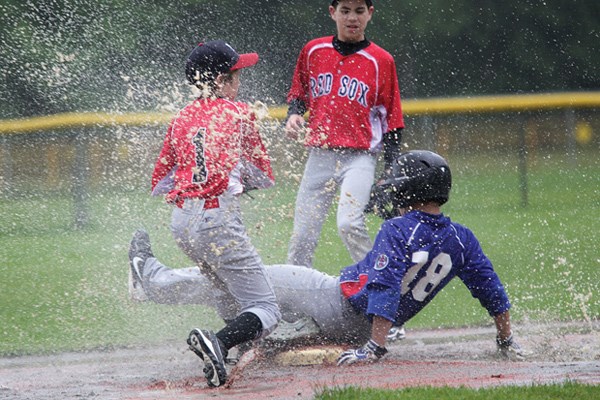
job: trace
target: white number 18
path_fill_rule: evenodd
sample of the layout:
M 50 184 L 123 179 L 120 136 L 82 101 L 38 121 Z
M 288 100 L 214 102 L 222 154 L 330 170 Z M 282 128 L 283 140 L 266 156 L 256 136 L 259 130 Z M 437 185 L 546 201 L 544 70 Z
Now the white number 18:
M 413 281 L 415 277 L 422 268 L 426 268 L 425 274 L 417 283 L 412 290 L 412 295 L 415 300 L 422 301 L 434 290 L 449 273 L 452 267 L 452 262 L 450 256 L 445 253 L 441 253 L 429 262 L 429 252 L 419 251 L 412 254 L 412 261 L 415 265 L 409 268 L 403 279 L 402 283 L 401 294 L 404 295 L 409 291 L 409 284 Z

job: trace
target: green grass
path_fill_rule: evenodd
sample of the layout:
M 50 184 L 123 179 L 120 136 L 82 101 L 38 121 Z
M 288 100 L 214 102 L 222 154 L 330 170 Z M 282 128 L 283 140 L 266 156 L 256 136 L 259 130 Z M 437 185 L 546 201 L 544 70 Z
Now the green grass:
M 197 306 L 171 306 L 131 303 L 127 297 L 127 251 L 132 232 L 139 226 L 145 226 L 150 232 L 155 252 L 163 262 L 174 267 L 188 266 L 189 262 L 178 249 L 169 232 L 170 208 L 159 198 L 151 198 L 143 190 L 122 192 L 101 192 L 91 195 L 87 205 L 91 222 L 84 231 L 73 228 L 73 204 L 69 197 L 53 194 L 19 198 L 0 198 L 0 337 L 0 356 L 134 345 L 148 341 L 183 340 L 191 328 L 197 326 L 216 328 L 221 324 L 214 311 Z M 597 289 L 600 263 L 600 213 L 600 165 L 592 152 L 575 166 L 566 163 L 563 157 L 548 157 L 531 163 L 529 173 L 529 206 L 521 206 L 518 175 L 514 162 L 505 157 L 450 157 L 451 164 L 456 166 L 452 199 L 444 210 L 451 218 L 468 226 L 475 232 L 504 282 L 514 306 L 512 313 L 514 320 L 538 320 L 597 319 L 600 314 L 600 300 Z M 280 181 L 276 189 L 252 193 L 255 199 L 244 198 L 245 219 L 252 239 L 267 264 L 284 263 L 292 225 L 296 186 Z M 408 328 L 491 324 L 490 318 L 458 280 L 448 287 L 421 313 L 408 323 Z M 332 274 L 351 262 L 337 235 L 333 214 L 326 222 L 315 260 L 316 268 Z M 368 221 L 371 234 L 375 236 L 380 221 L 371 215 Z
M 353 387 L 324 389 L 316 394 L 315 400 L 391 400 L 395 399 L 412 400 L 504 400 L 508 399 L 533 400 L 592 399 L 600 397 L 600 387 L 569 382 L 564 384 L 527 386 L 523 387 L 500 387 L 476 389 L 443 387 L 439 388 L 426 387 L 408 388 L 396 390 L 362 389 Z

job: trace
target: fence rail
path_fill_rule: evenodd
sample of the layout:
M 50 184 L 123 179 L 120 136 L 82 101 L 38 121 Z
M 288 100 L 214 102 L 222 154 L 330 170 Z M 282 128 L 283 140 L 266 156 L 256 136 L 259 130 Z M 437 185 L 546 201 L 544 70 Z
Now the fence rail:
M 454 98 L 409 99 L 403 100 L 403 111 L 409 123 L 409 138 L 424 148 L 439 149 L 443 151 L 448 142 L 456 143 L 456 147 L 477 149 L 478 143 L 485 142 L 489 149 L 496 147 L 506 148 L 518 156 L 519 187 L 522 205 L 527 206 L 529 196 L 528 173 L 528 152 L 540 145 L 547 145 L 548 137 L 544 136 L 549 125 L 560 134 L 564 153 L 571 155 L 570 160 L 576 162 L 577 147 L 582 137 L 593 137 L 593 130 L 585 119 L 593 119 L 596 126 L 600 126 L 600 120 L 595 110 L 600 109 L 600 91 L 518 95 L 482 96 Z M 172 117 L 172 112 L 102 113 L 68 113 L 20 119 L 0 120 L 0 188 L 2 193 L 10 193 L 13 182 L 19 179 L 13 175 L 17 161 L 31 166 L 40 162 L 39 148 L 45 146 L 48 177 L 55 181 L 64 171 L 63 163 L 69 165 L 67 173 L 71 179 L 76 227 L 84 227 L 88 220 L 86 202 L 88 185 L 94 178 L 93 168 L 99 168 L 99 163 L 110 163 L 110 157 L 99 161 L 95 156 L 101 146 L 93 139 L 101 135 L 110 146 L 119 147 L 115 152 L 119 153 L 126 144 L 110 127 L 127 127 L 131 130 L 146 131 L 146 127 L 152 127 L 153 135 L 164 131 L 164 127 Z M 276 120 L 284 120 L 287 111 L 286 107 L 270 107 L 267 115 Z M 536 118 L 546 112 L 553 114 L 553 120 L 541 126 Z M 496 128 L 491 127 L 485 116 L 497 113 Z M 70 151 L 64 152 L 56 138 L 67 144 Z M 468 135 L 466 131 L 474 126 L 477 133 Z M 593 147 L 600 143 L 595 137 Z M 537 133 L 532 134 L 532 124 Z
M 403 101 L 403 113 L 410 117 L 416 116 L 475 113 L 489 113 L 531 111 L 565 109 L 600 108 L 600 91 L 595 92 L 573 92 L 538 94 L 464 97 L 453 98 L 407 99 Z M 84 113 L 67 113 L 29 118 L 0 120 L 0 134 L 10 134 L 81 127 L 122 125 L 131 126 L 139 126 L 163 124 L 168 122 L 174 114 L 159 112 L 112 114 L 108 113 Z M 273 118 L 281 120 L 285 118 L 287 110 L 284 106 L 269 108 L 269 115 Z

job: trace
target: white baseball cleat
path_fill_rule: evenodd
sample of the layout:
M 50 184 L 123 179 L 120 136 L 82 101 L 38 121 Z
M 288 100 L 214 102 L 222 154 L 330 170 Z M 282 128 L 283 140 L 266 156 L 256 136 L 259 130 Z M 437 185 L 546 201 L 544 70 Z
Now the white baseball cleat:
M 154 256 L 151 249 L 149 235 L 144 229 L 139 229 L 134 233 L 129 250 L 129 277 L 128 281 L 129 295 L 131 300 L 141 302 L 147 301 L 148 297 L 143 288 L 143 269 L 147 259 Z
M 393 327 L 391 328 L 386 336 L 386 341 L 389 342 L 394 342 L 396 341 L 405 339 L 406 335 L 405 327 L 401 326 L 399 327 Z
M 526 351 L 514 340 L 512 332 L 508 338 L 503 340 L 498 336 L 496 338 L 496 342 L 498 354 L 503 358 L 512 361 L 522 361 L 532 354 Z
M 277 328 L 266 337 L 267 340 L 282 341 L 287 341 L 303 337 L 320 333 L 320 329 L 314 320 L 309 317 L 303 317 L 294 322 L 286 322 L 285 320 L 281 320 L 278 324 Z

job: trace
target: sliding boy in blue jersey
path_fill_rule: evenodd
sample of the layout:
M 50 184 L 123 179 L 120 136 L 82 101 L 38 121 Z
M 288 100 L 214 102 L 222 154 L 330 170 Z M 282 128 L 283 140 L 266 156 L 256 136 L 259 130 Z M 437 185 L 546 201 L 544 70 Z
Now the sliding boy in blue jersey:
M 385 354 L 385 337 L 392 325 L 400 326 L 414 316 L 434 298 L 437 293 L 455 277 L 459 277 L 474 296 L 494 319 L 497 327 L 497 341 L 501 350 L 510 351 L 518 358 L 524 354 L 512 338 L 509 313 L 510 303 L 504 288 L 489 259 L 485 256 L 475 235 L 467 228 L 452 221 L 441 213 L 440 206 L 448 201 L 451 187 L 451 173 L 447 162 L 437 154 L 427 151 L 412 151 L 401 155 L 383 180 L 375 187 L 374 196 L 378 200 L 374 210 L 387 219 L 382 225 L 372 249 L 362 261 L 341 271 L 340 285 L 342 292 L 354 309 L 365 315 L 372 321 L 370 341 L 361 349 L 347 351 L 340 357 L 339 364 L 364 360 Z
M 311 317 L 319 328 L 322 336 L 336 340 L 345 340 L 360 344 L 365 343 L 362 347 L 345 351 L 339 358 L 338 365 L 377 360 L 386 353 L 386 338 L 392 326 L 401 326 L 426 306 L 451 279 L 458 277 L 493 318 L 497 329 L 496 343 L 500 352 L 511 359 L 521 359 L 525 354 L 512 335 L 509 310 L 511 306 L 507 294 L 489 259 L 485 256 L 477 239 L 469 229 L 442 215 L 440 207 L 448 201 L 451 187 L 451 171 L 445 159 L 431 151 L 411 151 L 397 156 L 390 168 L 373 190 L 374 210 L 386 220 L 382 225 L 372 248 L 363 260 L 342 270 L 340 277 L 334 277 L 313 269 L 290 265 L 273 265 L 265 267 L 273 287 L 284 321 L 294 321 L 303 316 Z M 218 292 L 198 268 L 173 270 L 163 265 L 153 256 L 138 255 L 146 259 L 141 282 L 148 299 L 163 303 L 198 303 L 217 306 Z M 142 248 L 133 239 L 132 248 Z

